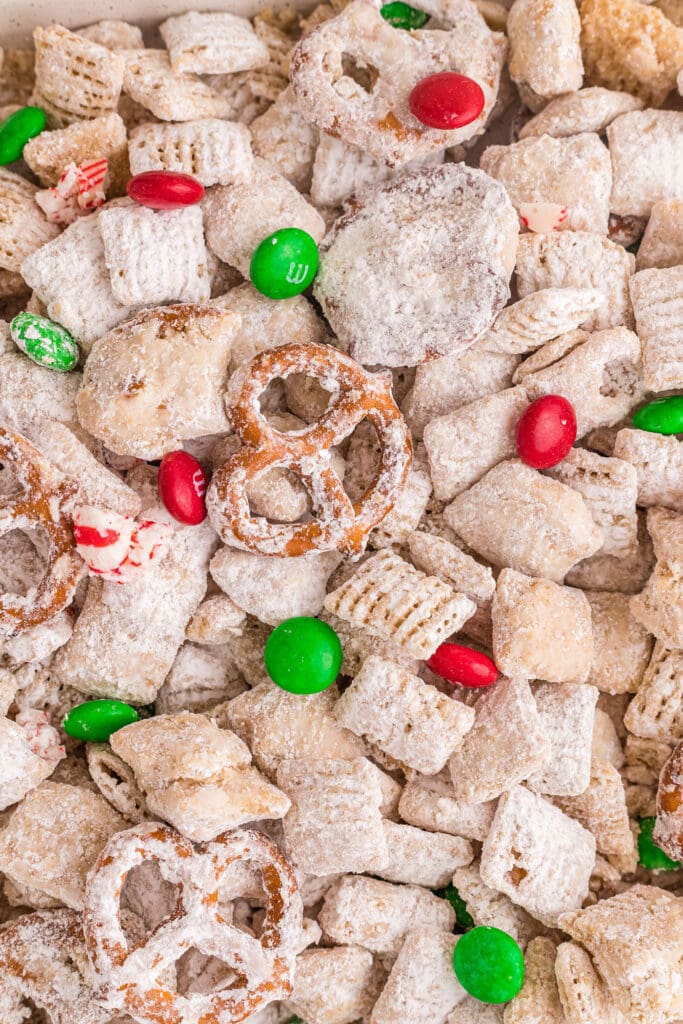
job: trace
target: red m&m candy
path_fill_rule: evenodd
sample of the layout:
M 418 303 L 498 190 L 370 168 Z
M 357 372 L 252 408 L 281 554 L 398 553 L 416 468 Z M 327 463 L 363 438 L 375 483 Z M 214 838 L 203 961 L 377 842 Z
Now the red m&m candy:
M 127 195 L 141 205 L 160 210 L 171 210 L 193 205 L 201 201 L 204 195 L 204 188 L 196 179 L 189 175 L 168 171 L 148 171 L 134 176 L 127 182 Z
M 556 465 L 564 459 L 574 444 L 577 432 L 577 423 L 574 408 L 568 400 L 558 395 L 546 395 L 532 402 L 522 415 L 517 425 L 516 444 L 518 454 L 522 461 L 535 469 L 545 469 Z
M 496 682 L 498 675 L 498 671 L 493 661 L 482 653 L 471 648 L 454 643 L 443 643 L 427 661 L 427 666 L 435 673 L 449 682 L 472 688 L 486 687 Z
M 190 525 L 197 525 L 206 518 L 205 495 L 208 477 L 198 460 L 184 451 L 177 451 L 164 456 L 161 462 L 158 477 L 159 494 L 166 509 L 179 522 Z
M 469 77 L 452 72 L 444 71 L 427 77 L 419 82 L 413 89 L 409 98 L 410 111 L 422 123 L 435 129 L 450 130 L 466 126 L 475 120 L 482 112 L 485 102 L 484 92 L 478 83 Z

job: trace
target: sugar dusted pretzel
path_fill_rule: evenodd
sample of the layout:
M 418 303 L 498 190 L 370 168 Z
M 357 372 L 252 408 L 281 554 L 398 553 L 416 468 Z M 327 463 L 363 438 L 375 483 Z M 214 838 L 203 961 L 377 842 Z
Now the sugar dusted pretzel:
M 128 1011 L 137 1021 L 152 1024 L 236 1024 L 257 1011 L 263 1004 L 289 996 L 303 912 L 296 880 L 288 864 L 271 841 L 259 832 L 244 830 L 224 833 L 197 851 L 188 840 L 159 822 L 146 822 L 114 837 L 101 855 L 90 876 L 84 922 L 86 946 L 95 973 L 97 1001 L 111 1009 Z M 179 886 L 178 902 L 170 918 L 160 925 L 143 944 L 131 948 L 122 927 L 120 901 L 123 883 L 134 867 L 156 860 L 164 878 Z M 219 891 L 234 865 L 238 869 L 247 861 L 261 871 L 268 904 L 261 935 L 258 939 L 227 922 L 221 914 Z M 165 987 L 164 972 L 186 951 L 194 947 L 229 964 L 237 976 L 231 985 L 213 994 L 184 996 Z
M 232 423 L 245 445 L 214 474 L 206 499 L 211 521 L 225 542 L 269 555 L 296 556 L 314 550 L 338 550 L 355 555 L 363 550 L 369 534 L 393 506 L 410 470 L 412 450 L 409 432 L 391 395 L 390 380 L 384 375 L 370 374 L 346 355 L 324 344 L 290 344 L 262 353 L 232 376 L 225 401 Z M 323 381 L 336 392 L 326 413 L 306 428 L 288 435 L 269 426 L 259 409 L 259 397 L 273 380 L 301 372 Z M 274 466 L 285 466 L 302 479 L 310 491 L 318 516 L 308 523 L 276 524 L 250 515 L 246 486 Z M 355 426 L 366 418 L 374 425 L 380 444 L 380 466 L 372 485 L 358 501 L 352 503 L 329 461 L 329 449 L 350 435 Z
M 64 505 L 77 492 L 77 485 L 69 481 L 57 481 L 51 466 L 26 438 L 0 425 L 0 460 L 15 473 L 22 490 L 19 496 L 3 497 L 0 501 L 0 537 L 14 530 L 41 529 L 47 535 L 49 550 L 47 570 L 40 582 L 25 595 L 3 593 L 0 597 L 0 634 L 15 634 L 44 623 L 70 604 L 85 566 L 77 551 L 71 525 L 64 513 Z

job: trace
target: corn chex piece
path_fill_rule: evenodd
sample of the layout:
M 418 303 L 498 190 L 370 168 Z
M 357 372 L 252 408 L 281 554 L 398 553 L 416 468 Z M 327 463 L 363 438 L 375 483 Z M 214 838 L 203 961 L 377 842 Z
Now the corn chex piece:
M 265 44 L 258 38 L 251 24 L 247 19 L 225 12 L 200 13 L 193 11 L 182 15 L 169 18 L 160 25 L 160 33 L 168 49 L 172 68 L 175 73 L 190 72 L 201 74 L 230 74 L 262 66 L 269 62 L 269 53 Z
M 540 684 L 534 688 L 534 696 L 544 730 L 550 741 L 551 750 L 549 759 L 543 768 L 529 777 L 528 784 L 534 791 L 546 795 L 577 795 L 585 791 L 590 782 L 592 749 L 596 706 L 599 694 L 594 686 L 567 684 Z
M 660 200 L 683 200 L 683 185 L 676 170 L 683 158 L 683 112 L 673 111 L 645 110 L 631 112 L 618 117 L 607 129 L 613 176 L 610 211 L 616 215 L 649 217 L 654 203 Z
M 593 86 L 555 97 L 538 113 L 523 125 L 519 133 L 520 139 L 536 136 L 549 135 L 558 138 L 577 135 L 584 132 L 602 133 L 607 126 L 618 116 L 633 110 L 641 110 L 645 104 L 642 100 L 626 92 L 614 91 L 597 86 Z
M 123 82 L 123 90 L 132 99 L 148 110 L 161 121 L 190 121 L 202 118 L 231 117 L 231 104 L 226 97 L 193 74 L 176 74 L 172 69 L 168 55 L 164 50 L 145 49 L 126 52 Z
M 319 923 L 325 934 L 340 945 L 357 944 L 373 952 L 393 954 L 398 953 L 408 932 L 417 929 L 432 929 L 450 933 L 455 923 L 455 915 L 449 903 L 423 888 L 411 885 L 397 885 L 368 877 L 346 875 L 333 885 L 326 894 L 319 917 Z
M 637 504 L 643 507 L 664 507 L 683 512 L 683 444 L 674 436 L 667 436 L 648 431 L 625 428 L 618 432 L 614 447 L 614 455 L 635 467 L 637 479 Z
M 448 770 L 444 770 L 436 776 L 417 775 L 411 778 L 401 792 L 398 807 L 399 818 L 420 829 L 483 841 L 489 830 L 495 810 L 495 801 L 473 804 L 466 804 L 456 799 Z
M 595 233 L 584 231 L 556 231 L 549 234 L 526 233 L 520 236 L 515 273 L 520 297 L 524 297 L 532 292 L 552 287 L 591 287 L 599 289 L 604 297 L 599 309 L 581 325 L 587 330 L 600 330 L 620 326 L 633 327 L 633 316 L 627 283 L 634 270 L 636 258 L 622 247 Z
M 506 461 L 493 468 L 467 491 L 457 497 L 444 511 L 445 521 L 474 551 L 495 565 L 512 567 L 520 572 L 559 581 L 577 562 L 595 553 L 602 545 L 602 532 L 595 524 L 581 495 L 563 484 L 545 477 L 519 461 Z
M 209 247 L 222 260 L 248 277 L 251 258 L 255 249 L 264 238 L 283 227 L 296 227 L 307 232 L 319 243 L 325 232 L 325 224 L 317 211 L 285 178 L 261 158 L 256 157 L 248 181 L 236 182 L 228 186 L 216 186 L 206 197 L 203 204 L 206 222 L 206 236 Z
M 462 838 L 442 833 L 429 832 L 404 824 L 384 820 L 383 825 L 388 853 L 387 864 L 375 872 L 381 878 L 393 882 L 419 885 L 432 890 L 441 888 L 449 884 L 456 869 L 470 863 L 474 856 L 471 844 Z
M 636 266 L 638 271 L 646 269 L 664 269 L 683 264 L 683 199 L 665 198 L 655 202 L 652 207 L 649 220 L 636 255 Z
M 365 561 L 348 580 L 326 597 L 324 604 L 325 609 L 346 622 L 360 627 L 368 633 L 390 640 L 406 653 L 420 659 L 427 659 L 445 639 L 458 631 L 476 609 L 474 603 L 435 577 L 427 576 L 389 550 L 382 550 Z
M 297 101 L 291 86 L 287 86 L 278 96 L 274 103 L 261 115 L 251 122 L 249 129 L 255 154 L 268 162 L 302 193 L 310 193 L 315 156 L 318 148 L 319 134 L 317 128 L 304 119 L 299 110 Z M 314 199 L 315 205 L 322 205 L 318 201 Z
M 368 543 L 371 548 L 380 549 L 405 543 L 421 521 L 432 493 L 432 483 L 429 473 L 418 466 L 414 462 L 404 486 L 393 507 L 371 534 Z
M 494 659 L 502 672 L 510 676 L 521 676 L 558 683 L 569 682 L 585 682 L 590 671 L 593 649 L 590 606 L 582 591 L 558 585 L 549 580 L 529 577 L 512 569 L 503 569 L 498 578 L 492 609 Z
M 601 901 L 587 909 L 563 915 L 560 922 L 562 928 L 588 951 L 610 995 L 626 1018 L 634 1024 L 659 1024 L 661 1020 L 676 1021 L 683 1013 L 683 991 L 680 985 L 680 961 L 683 950 L 683 901 L 656 887 L 636 884 L 627 891 Z
M 77 34 L 89 40 L 114 51 L 144 48 L 144 43 L 141 28 L 126 21 L 115 19 L 104 19 L 78 30 Z
M 673 744 L 683 740 L 683 651 L 669 649 L 657 641 L 637 692 L 624 715 L 624 723 L 630 732 L 638 736 Z
M 603 692 L 611 694 L 629 693 L 639 690 L 652 649 L 653 640 L 649 633 L 631 614 L 629 606 L 630 596 L 624 593 L 601 591 L 584 591 L 591 608 L 593 636 L 593 660 L 588 682 Z
M 194 177 L 205 187 L 247 180 L 253 165 L 249 132 L 246 126 L 216 118 L 202 118 L 181 123 L 143 123 L 131 131 L 128 146 L 131 173 L 135 175 L 149 171 L 165 170 L 188 174 Z
M 381 982 L 381 975 L 376 968 L 372 954 L 361 946 L 352 945 L 330 948 L 319 948 L 306 950 L 299 954 L 296 960 L 294 987 L 286 1005 L 310 1024 L 349 1024 L 369 1014 L 376 1000 Z
M 509 67 L 511 79 L 524 89 L 531 91 L 534 97 L 544 99 L 578 90 L 583 82 L 583 64 L 579 42 L 581 24 L 576 7 L 571 0 L 561 0 L 550 5 L 540 0 L 516 0 L 510 10 L 507 22 L 507 31 L 510 42 L 510 56 Z
M 637 490 L 637 474 L 634 467 L 622 459 L 606 457 L 582 448 L 572 448 L 563 461 L 548 471 L 549 475 L 582 494 L 596 524 L 603 532 L 604 541 L 601 554 L 623 557 L 633 553 L 637 546 L 638 521 L 636 508 Z
M 547 394 L 560 394 L 571 402 L 575 410 L 577 421 L 577 438 L 593 429 L 618 423 L 645 394 L 641 381 L 641 346 L 637 334 L 623 327 L 601 331 L 593 334 L 551 364 L 523 376 L 523 384 L 531 401 Z
M 116 110 L 122 87 L 125 62 L 122 56 L 78 35 L 56 23 L 47 27 L 36 27 L 33 36 L 36 51 L 33 101 L 45 110 L 50 128 L 59 128 L 79 120 L 100 117 Z
M 204 242 L 202 213 L 198 205 L 176 210 L 158 211 L 139 206 L 107 208 L 100 213 L 99 222 L 104 248 L 105 261 L 109 270 L 114 297 L 121 303 L 130 306 L 155 306 L 169 301 L 188 302 L 203 302 L 210 298 L 210 283 L 206 250 Z
M 555 796 L 553 802 L 568 815 L 576 820 L 595 837 L 598 852 L 607 855 L 629 855 L 633 849 L 633 837 L 630 827 L 623 782 L 616 768 L 608 762 L 592 759 L 589 785 L 582 793 L 571 796 Z
M 285 848 L 288 856 L 299 868 L 314 876 L 348 871 L 355 872 L 376 871 L 387 862 L 388 856 L 380 809 L 383 801 L 382 789 L 370 763 L 364 757 L 348 761 L 330 758 L 318 759 L 308 758 L 281 761 L 277 773 L 278 787 L 291 799 L 291 807 L 283 822 Z
M 373 1009 L 369 1024 L 394 1024 L 398 1021 L 418 1020 L 423 1024 L 443 1024 L 454 1007 L 467 996 L 465 990 L 460 984 L 453 971 L 453 952 L 459 938 L 447 932 L 434 929 L 416 928 L 408 933 L 386 983 Z
M 648 511 L 647 521 L 657 560 L 654 571 L 640 594 L 631 597 L 630 608 L 633 615 L 656 637 L 669 648 L 680 649 L 683 645 L 683 514 L 677 514 L 667 509 L 655 508 Z
M 525 954 L 525 971 L 524 982 L 521 990 L 506 1007 L 504 1018 L 505 1024 L 566 1024 L 555 976 L 555 963 L 557 951 L 555 944 L 550 938 L 539 936 L 528 944 Z
M 631 295 L 638 333 L 642 342 L 644 381 L 646 386 L 654 391 L 683 388 L 683 330 L 680 325 L 683 308 L 683 265 L 669 268 L 642 270 L 634 276 L 630 283 Z
M 557 230 L 591 231 L 601 235 L 607 234 L 612 176 L 609 152 L 595 133 L 585 133 L 574 137 L 556 139 L 550 136 L 532 137 L 509 145 L 489 146 L 482 154 L 480 161 L 481 169 L 503 184 L 515 209 L 521 214 L 524 203 L 553 203 L 566 208 L 567 214 Z
M 473 723 L 475 716 L 473 709 L 453 699 L 399 666 L 372 655 L 365 660 L 359 673 L 337 703 L 334 715 L 340 723 L 358 735 L 367 737 L 393 758 L 425 774 L 435 774 L 442 769 Z
M 59 232 L 59 228 L 49 222 L 35 201 L 36 188 L 21 176 L 0 167 L 0 269 L 18 273 L 24 260 L 56 236 Z
M 529 404 L 525 389 L 517 387 L 482 398 L 451 413 L 431 421 L 425 426 L 424 437 L 436 499 L 449 501 L 473 484 L 498 463 L 516 455 L 516 429 L 519 419 Z
M 635 0 L 585 0 L 580 9 L 582 27 L 581 43 L 587 78 L 591 83 L 632 93 L 641 98 L 650 106 L 660 106 L 676 84 L 676 77 L 683 59 L 683 29 L 678 28 L 656 7 L 641 4 Z
M 0 864 L 3 874 L 20 886 L 27 886 L 76 910 L 83 910 L 87 874 L 111 836 L 127 827 L 125 820 L 113 810 L 102 796 L 80 787 L 47 781 L 43 783 L 24 797 L 0 835 Z M 65 820 L 70 822 L 69 830 L 64 829 Z
M 502 892 L 542 922 L 552 927 L 557 925 L 562 914 L 580 907 L 588 894 L 588 885 L 595 861 L 595 841 L 592 835 L 577 822 L 538 795 L 518 786 L 501 796 L 491 830 L 482 848 L 481 871 L 483 881 Z
M 43 132 L 28 141 L 23 150 L 23 158 L 44 186 L 51 187 L 56 185 L 65 167 L 72 162 L 78 165 L 94 160 L 105 158 L 109 162 L 105 189 L 108 196 L 121 194 L 125 189 L 125 183 L 129 176 L 127 150 L 126 127 L 118 113 L 113 112 L 88 120 L 75 122 L 63 128 Z
M 485 691 L 477 702 L 474 725 L 449 760 L 449 767 L 456 799 L 466 803 L 480 803 L 493 799 L 542 768 L 550 755 L 550 741 L 545 732 L 528 682 L 524 679 L 508 679 L 502 676 L 495 686 Z
M 513 902 L 500 891 L 485 884 L 481 877 L 479 864 L 473 864 L 456 870 L 453 877 L 453 884 L 464 901 L 476 926 L 496 927 L 510 934 L 523 950 L 531 940 L 543 930 L 541 925 L 520 906 Z
M 602 300 L 601 292 L 595 288 L 568 287 L 564 288 L 548 288 L 533 292 L 502 310 L 493 325 L 481 341 L 486 348 L 508 353 L 523 354 L 539 348 L 547 342 L 576 328 L 585 321 L 600 307 Z
M 572 942 L 565 942 L 558 947 L 555 968 L 556 982 L 562 1009 L 567 1024 L 593 1024 L 596 1020 L 608 1024 L 623 1024 L 623 1019 L 610 997 L 604 984 L 598 975 L 589 956 L 583 948 Z

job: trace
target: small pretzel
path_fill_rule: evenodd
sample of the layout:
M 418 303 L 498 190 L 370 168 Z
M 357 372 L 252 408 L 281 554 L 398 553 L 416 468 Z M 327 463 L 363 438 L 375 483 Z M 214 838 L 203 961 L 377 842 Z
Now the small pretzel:
M 67 480 L 57 481 L 52 466 L 25 437 L 0 425 L 0 461 L 6 464 L 15 475 L 22 489 L 22 495 L 0 496 L 0 536 L 15 530 L 41 530 L 47 535 L 49 549 L 47 570 L 40 582 L 25 595 L 0 593 L 0 633 L 16 634 L 45 622 L 69 605 L 84 571 L 84 563 L 77 551 L 71 524 L 63 509 L 77 492 L 77 483 Z
M 207 497 L 207 508 L 214 527 L 225 542 L 269 555 L 298 556 L 313 550 L 337 550 L 352 555 L 363 551 L 370 532 L 392 508 L 411 468 L 412 448 L 409 432 L 391 393 L 390 378 L 387 374 L 370 374 L 348 356 L 327 345 L 312 343 L 287 345 L 262 353 L 232 376 L 226 397 L 226 408 L 236 431 L 245 444 L 213 476 Z M 296 373 L 319 379 L 336 392 L 326 413 L 307 427 L 287 434 L 270 427 L 259 409 L 259 397 L 273 380 Z M 277 465 L 291 469 L 309 489 L 317 517 L 306 523 L 278 524 L 251 515 L 246 490 L 250 482 Z M 350 435 L 356 425 L 367 418 L 375 428 L 380 446 L 379 466 L 373 483 L 358 502 L 351 502 L 330 462 L 329 449 Z
M 112 837 L 89 876 L 84 917 L 85 942 L 95 974 L 96 999 L 109 1009 L 123 1010 L 143 1024 L 236 1024 L 273 1000 L 286 998 L 291 993 L 293 968 L 302 925 L 303 909 L 294 873 L 273 843 L 260 833 L 246 829 L 223 833 L 217 839 L 196 849 L 187 839 L 159 822 L 146 822 Z M 120 920 L 120 899 L 124 881 L 131 870 L 155 859 L 164 878 L 179 887 L 176 909 L 140 944 L 130 947 Z M 268 904 L 259 939 L 226 922 L 220 912 L 219 890 L 232 866 L 247 860 L 261 871 Z M 224 961 L 237 975 L 229 984 L 213 994 L 183 996 L 167 987 L 165 972 L 190 947 Z

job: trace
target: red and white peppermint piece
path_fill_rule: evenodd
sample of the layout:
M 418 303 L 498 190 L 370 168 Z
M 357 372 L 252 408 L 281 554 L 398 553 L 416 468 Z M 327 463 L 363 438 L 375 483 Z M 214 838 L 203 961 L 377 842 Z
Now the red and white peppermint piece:
M 80 216 L 88 213 L 104 203 L 105 199 L 104 183 L 108 167 L 108 160 L 103 158 L 78 165 L 71 163 L 65 167 L 56 186 L 36 193 L 36 201 L 51 222 L 67 225 L 73 222 Z
M 546 233 L 558 227 L 567 217 L 567 207 L 559 204 L 546 202 L 522 203 L 519 207 L 519 216 L 525 226 L 531 231 L 539 233 Z
M 17 714 L 15 721 L 23 730 L 30 749 L 37 756 L 49 763 L 56 766 L 66 755 L 65 747 L 61 744 L 59 734 L 55 728 L 50 724 L 47 712 L 36 709 L 27 709 Z
M 124 583 L 142 571 L 154 560 L 158 560 L 171 536 L 173 531 L 169 524 L 146 518 L 138 523 L 133 518 L 91 506 L 81 506 L 74 512 L 73 525 L 78 552 L 86 563 L 89 573 L 110 581 Z

